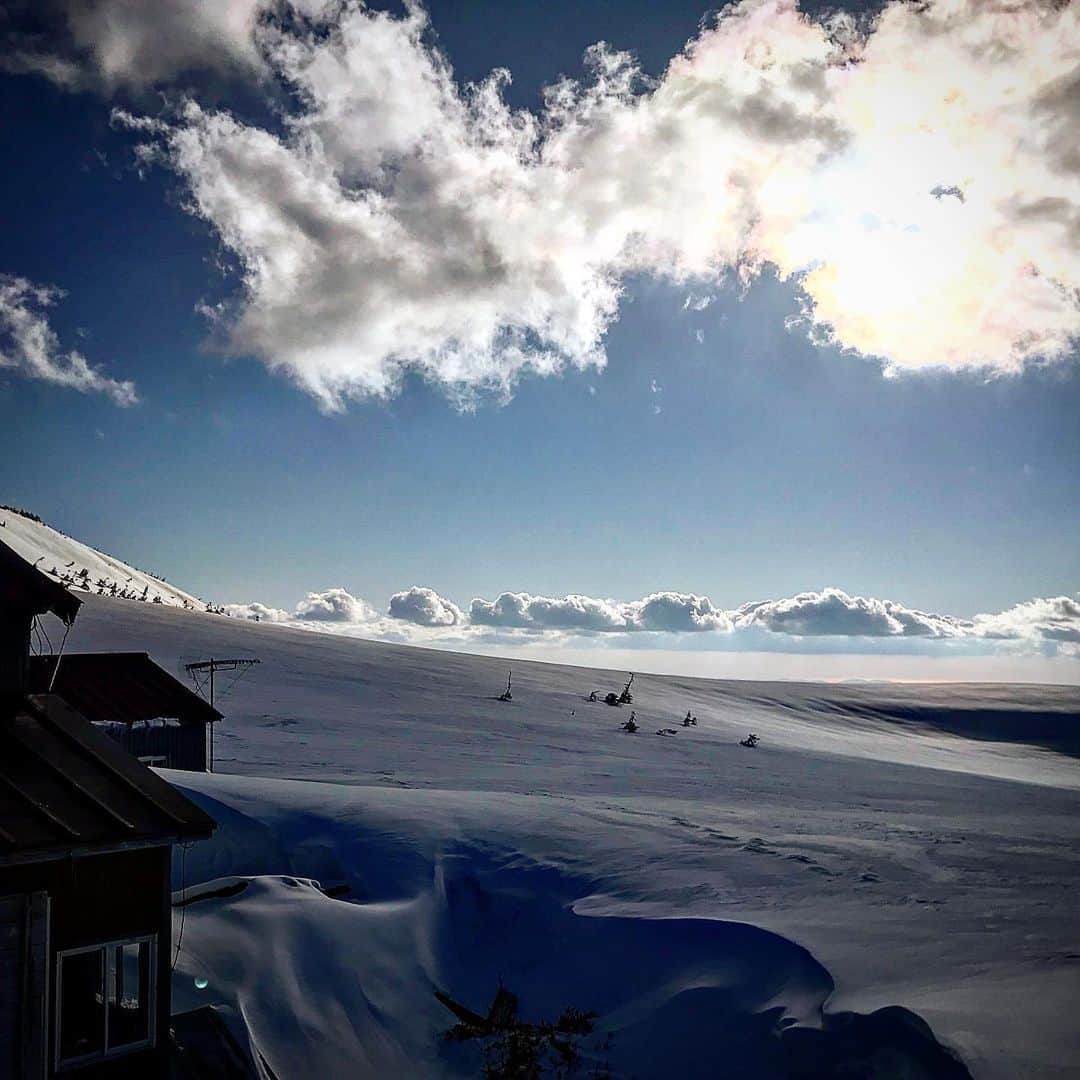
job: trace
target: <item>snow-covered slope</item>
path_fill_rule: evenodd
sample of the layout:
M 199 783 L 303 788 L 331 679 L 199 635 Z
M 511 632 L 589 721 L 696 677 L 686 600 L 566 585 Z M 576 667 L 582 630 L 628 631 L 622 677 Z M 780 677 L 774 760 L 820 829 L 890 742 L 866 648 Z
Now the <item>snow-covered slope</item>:
M 168 583 L 97 550 L 15 510 L 0 508 L 0 539 L 29 562 L 75 591 L 100 594 L 200 611 L 207 610 L 206 602 Z
M 792 755 L 792 767 L 821 759 L 832 769 L 838 756 L 922 766 L 1050 785 L 1080 787 L 1080 770 L 1065 752 L 1080 752 L 1080 688 L 986 684 L 913 684 L 837 685 L 759 682 L 638 674 L 633 689 L 642 738 L 627 740 L 616 730 L 629 711 L 584 701 L 592 689 L 621 691 L 627 672 L 513 660 L 514 701 L 497 701 L 506 684 L 507 660 L 356 639 L 279 626 L 137 606 L 90 597 L 76 625 L 68 648 L 127 650 L 151 648 L 157 661 L 185 680 L 184 664 L 211 656 L 257 656 L 263 663 L 247 673 L 218 701 L 229 717 L 217 746 L 219 766 L 232 772 L 356 783 L 379 782 L 387 774 L 415 786 L 469 785 L 472 789 L 527 790 L 545 783 L 554 791 L 604 790 L 608 779 L 620 788 L 630 770 L 643 791 L 696 794 L 703 776 L 747 761 L 736 742 L 751 729 L 762 735 L 768 754 Z M 679 724 L 688 709 L 699 717 L 699 728 L 683 731 Z M 662 743 L 652 733 L 670 725 L 680 732 Z
M 936 1039 L 956 1048 L 977 1078 L 1080 1076 L 1080 1038 L 1073 1014 L 1080 995 L 1080 921 L 1072 896 L 1080 882 L 1078 729 L 1080 693 L 1076 688 L 985 686 L 801 686 L 638 675 L 634 688 L 640 735 L 618 730 L 628 711 L 585 701 L 590 689 L 619 689 L 625 673 L 515 662 L 513 702 L 495 700 L 505 684 L 505 661 L 341 638 L 90 596 L 68 648 L 143 649 L 180 674 L 184 662 L 207 656 L 257 656 L 262 662 L 222 696 L 216 761 L 232 775 L 169 774 L 219 820 L 216 838 L 189 851 L 175 869 L 176 889 L 239 874 L 241 887 L 188 903 L 176 978 L 177 1006 L 218 1003 L 282 1080 L 315 1072 L 370 1076 L 476 1076 L 477 1058 L 450 1052 L 437 1035 L 453 1021 L 432 995 L 439 988 L 482 1012 L 501 977 L 520 996 L 527 1016 L 550 1016 L 566 1005 L 597 1009 L 617 1076 L 958 1076 Z M 327 899 L 305 880 L 346 881 L 351 902 Z M 757 751 L 737 745 L 750 728 L 763 736 Z M 678 726 L 688 708 L 699 718 L 697 729 Z

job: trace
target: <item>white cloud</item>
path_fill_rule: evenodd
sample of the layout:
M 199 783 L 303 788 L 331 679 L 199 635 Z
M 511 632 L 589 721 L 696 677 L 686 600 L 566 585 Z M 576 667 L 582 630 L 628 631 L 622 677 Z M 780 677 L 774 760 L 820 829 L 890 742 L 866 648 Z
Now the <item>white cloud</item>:
M 705 333 L 704 329 L 699 328 L 694 331 L 694 337 L 698 344 L 703 344 L 705 340 Z
M 271 607 L 258 602 L 250 603 L 236 603 L 224 605 L 225 613 L 231 617 L 260 622 L 282 623 L 291 621 L 295 618 L 293 614 L 283 609 Z
M 250 620 L 283 623 L 337 623 L 357 625 L 375 622 L 380 618 L 378 611 L 363 599 L 355 597 L 343 588 L 337 587 L 309 593 L 290 611 L 256 602 L 224 605 L 227 615 Z
M 988 638 L 1013 638 L 1043 640 L 1074 646 L 1074 651 L 1080 656 L 1080 597 L 1059 596 L 1051 598 L 1039 598 L 1019 604 L 998 614 L 979 614 L 973 621 L 975 633 Z
M 50 21 L 52 33 L 47 44 L 36 37 L 15 35 L 9 42 L 2 65 L 8 71 L 38 73 L 67 89 L 99 88 L 109 93 L 119 88 L 141 89 L 170 81 L 192 71 L 213 71 L 256 76 L 266 71 L 257 40 L 260 17 L 284 5 L 272 0 L 102 0 L 40 0 L 37 15 Z
M 651 594 L 642 600 L 627 605 L 630 629 L 676 633 L 711 631 L 729 632 L 733 627 L 728 614 L 714 606 L 708 597 L 666 591 Z
M 1072 147 L 1080 144 L 1080 111 L 1075 107 L 1080 7 L 1048 2 L 952 0 L 889 4 L 865 32 L 846 16 L 818 22 L 800 14 L 791 0 L 750 0 L 727 8 L 685 48 L 655 85 L 645 85 L 631 57 L 597 45 L 588 55 L 589 77 L 551 87 L 541 114 L 511 111 L 501 97 L 505 71 L 463 88 L 430 42 L 425 14 L 414 6 L 401 18 L 350 5 L 316 32 L 265 24 L 258 39 L 272 72 L 295 88 L 299 104 L 278 135 L 189 102 L 160 141 L 164 158 L 189 186 L 189 209 L 212 225 L 243 268 L 243 293 L 220 323 L 229 350 L 260 356 L 334 409 L 353 396 L 393 394 L 405 370 L 414 368 L 464 402 L 483 387 L 507 393 L 522 373 L 604 365 L 603 334 L 617 314 L 623 278 L 633 272 L 711 284 L 729 273 L 748 281 L 769 264 L 801 287 L 804 324 L 816 338 L 884 360 L 891 371 L 980 368 L 1000 374 L 1070 354 L 1080 329 L 1080 174 Z
M 472 624 L 524 629 L 554 629 L 620 633 L 644 631 L 679 633 L 710 631 L 725 632 L 759 630 L 791 636 L 902 636 L 944 638 L 973 633 L 973 624 L 945 616 L 922 613 L 893 602 L 850 595 L 830 587 L 819 592 L 808 592 L 786 599 L 747 604 L 730 612 L 716 607 L 707 596 L 666 591 L 654 593 L 638 601 L 620 602 L 575 595 L 559 598 L 504 592 L 494 600 L 474 599 L 469 609 Z
M 805 592 L 791 597 L 750 603 L 728 610 L 715 606 L 706 595 L 660 590 L 635 601 L 618 601 L 577 594 L 551 598 L 522 592 L 503 592 L 492 600 L 474 598 L 467 613 L 431 588 L 415 586 L 392 595 L 386 617 L 370 604 L 339 588 L 310 593 L 291 612 L 257 603 L 227 605 L 226 610 L 231 616 L 415 644 L 483 647 L 532 640 L 552 646 L 604 641 L 605 647 L 657 649 L 684 648 L 699 651 L 766 651 L 821 654 L 866 653 L 1055 655 L 1080 658 L 1080 596 L 1034 599 L 996 614 L 980 614 L 971 619 L 924 612 L 893 601 L 849 594 L 835 587 Z
M 408 589 L 394 594 L 390 597 L 389 612 L 391 617 L 427 627 L 443 627 L 456 626 L 464 622 L 464 616 L 460 608 L 430 588 L 417 586 L 413 586 Z
M 55 287 L 35 284 L 22 277 L 0 273 L 0 369 L 12 370 L 23 376 L 63 386 L 83 392 L 103 392 L 120 406 L 130 406 L 138 401 L 134 383 L 111 379 L 89 364 L 84 356 L 76 350 L 64 351 L 55 332 L 48 323 L 46 310 L 65 294 Z
M 301 621 L 325 621 L 351 623 L 355 624 L 372 621 L 378 618 L 378 612 L 367 602 L 350 594 L 346 589 L 338 587 L 310 593 L 295 608 L 295 617 Z
M 504 592 L 492 601 L 476 598 L 472 600 L 469 611 L 470 622 L 474 625 L 530 629 L 570 629 L 592 631 L 611 631 L 628 629 L 625 611 L 613 602 L 572 594 L 562 598 L 535 596 L 525 593 Z
M 746 604 L 733 613 L 734 626 L 741 629 L 760 627 L 771 632 L 802 636 L 858 636 L 881 637 L 906 636 L 940 638 L 960 637 L 972 630 L 972 624 L 946 616 L 920 612 L 889 601 L 850 595 L 836 588 L 827 588 L 817 592 L 805 592 L 790 598 Z
M 465 640 L 455 628 L 448 620 L 456 612 L 458 619 L 464 620 L 460 610 L 433 591 L 415 587 L 396 594 L 392 600 L 390 616 L 383 615 L 372 604 L 340 587 L 310 592 L 291 611 L 257 602 L 225 605 L 224 610 L 228 616 L 254 621 L 285 625 L 289 627 L 407 644 L 453 644 Z M 423 600 L 428 601 L 427 615 L 432 621 L 424 622 Z
M 1028 362 L 1067 355 L 1080 332 L 1080 248 L 1075 244 L 1080 215 L 1080 174 L 1065 161 L 1064 143 L 1075 145 L 1080 134 L 1080 112 L 1066 98 L 1077 77 L 1080 8 L 1035 2 L 945 0 L 925 5 L 890 4 L 882 13 L 870 38 L 856 48 L 857 66 L 830 72 L 827 108 L 851 138 L 844 151 L 814 171 L 802 192 L 785 178 L 782 197 L 793 199 L 791 214 L 766 221 L 760 235 L 763 249 L 785 274 L 805 272 L 806 314 L 826 337 L 845 347 L 885 358 L 894 372 L 935 366 L 1015 372 Z M 933 196 L 933 189 L 962 192 L 963 199 Z
M 701 295 L 690 293 L 685 299 L 683 305 L 683 311 L 688 310 L 698 312 L 705 310 L 716 300 L 716 296 L 711 294 Z
M 17 37 L 14 41 L 9 38 L 6 48 L 0 52 L 0 71 L 10 74 L 35 74 L 43 76 L 60 88 L 71 90 L 77 90 L 82 88 L 85 82 L 85 73 L 79 64 L 66 58 L 47 51 L 36 51 L 30 42 L 21 42 Z
M 707 630 L 731 630 L 731 624 L 725 613 L 714 607 L 707 597 L 667 591 L 652 594 L 639 601 L 619 602 L 573 594 L 560 598 L 505 592 L 492 601 L 476 598 L 471 602 L 469 615 L 472 625 L 539 630 L 548 629 L 572 630 L 596 633 L 651 631 L 674 632 L 695 632 Z

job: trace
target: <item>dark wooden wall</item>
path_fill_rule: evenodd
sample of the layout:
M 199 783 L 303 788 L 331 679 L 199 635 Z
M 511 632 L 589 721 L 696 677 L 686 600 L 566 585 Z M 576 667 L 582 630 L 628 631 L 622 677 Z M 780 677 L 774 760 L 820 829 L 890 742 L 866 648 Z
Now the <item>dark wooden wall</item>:
M 107 724 L 94 724 L 97 728 L 119 742 L 135 757 L 165 757 L 167 768 L 206 772 L 206 726 L 200 723 L 178 724 L 161 724 L 152 722 L 148 724 L 139 723 L 131 725 L 113 723 Z
M 78 858 L 0 867 L 0 895 L 27 894 L 47 890 L 51 900 L 50 983 L 55 989 L 56 953 L 67 949 L 153 933 L 158 937 L 156 1026 L 158 1050 L 79 1070 L 79 1078 L 106 1076 L 154 1077 L 160 1074 L 167 1049 L 171 1000 L 172 922 L 170 885 L 171 847 L 167 845 Z M 50 1001 L 49 1055 L 51 1060 L 53 1037 L 53 1005 Z

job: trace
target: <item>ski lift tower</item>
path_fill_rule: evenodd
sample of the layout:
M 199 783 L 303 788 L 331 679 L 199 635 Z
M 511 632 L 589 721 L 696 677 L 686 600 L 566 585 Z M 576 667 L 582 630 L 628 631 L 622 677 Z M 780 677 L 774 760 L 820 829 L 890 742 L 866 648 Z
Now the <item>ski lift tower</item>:
M 261 660 L 254 658 L 242 658 L 222 659 L 210 658 L 209 660 L 196 662 L 185 665 L 185 669 L 191 677 L 197 692 L 207 700 L 212 707 L 215 703 L 215 677 L 217 672 L 233 671 L 238 673 L 229 685 L 230 687 L 253 666 L 260 664 Z M 213 725 L 209 724 L 209 738 L 208 771 L 213 773 L 214 757 L 214 746 Z

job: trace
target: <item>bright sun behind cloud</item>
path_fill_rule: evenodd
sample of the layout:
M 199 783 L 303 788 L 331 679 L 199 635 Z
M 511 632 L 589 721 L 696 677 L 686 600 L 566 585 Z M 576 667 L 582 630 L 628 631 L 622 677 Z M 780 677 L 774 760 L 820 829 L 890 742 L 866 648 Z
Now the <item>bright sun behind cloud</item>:
M 312 22 L 255 21 L 249 33 L 263 65 L 296 92 L 279 134 L 190 100 L 155 120 L 117 112 L 117 122 L 150 137 L 141 154 L 172 169 L 189 189 L 188 210 L 210 224 L 241 267 L 241 290 L 214 318 L 227 350 L 257 356 L 336 410 L 353 397 L 394 395 L 412 369 L 463 401 L 484 388 L 508 394 L 522 376 L 605 364 L 605 339 L 631 274 L 708 286 L 732 275 L 747 283 L 768 266 L 801 286 L 804 324 L 815 339 L 880 360 L 891 374 L 928 368 L 1005 374 L 1068 357 L 1080 331 L 1080 177 L 1067 149 L 1078 142 L 1074 74 L 1080 53 L 1080 12 L 1075 5 L 940 0 L 920 5 L 890 2 L 872 22 L 837 13 L 822 22 L 801 13 L 793 0 L 748 0 L 726 8 L 650 83 L 631 56 L 600 45 L 588 51 L 586 76 L 549 86 L 540 112 L 513 110 L 502 97 L 508 73 L 497 71 L 479 85 L 462 85 L 434 44 L 424 11 L 411 6 L 403 19 L 359 7 L 315 9 Z

